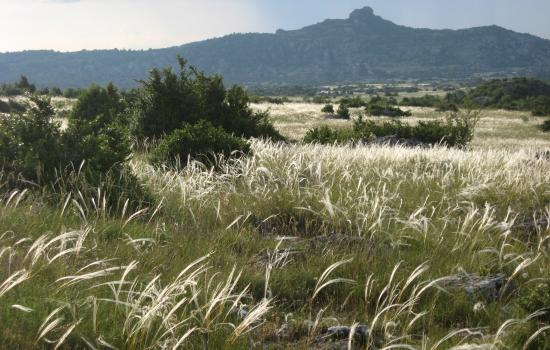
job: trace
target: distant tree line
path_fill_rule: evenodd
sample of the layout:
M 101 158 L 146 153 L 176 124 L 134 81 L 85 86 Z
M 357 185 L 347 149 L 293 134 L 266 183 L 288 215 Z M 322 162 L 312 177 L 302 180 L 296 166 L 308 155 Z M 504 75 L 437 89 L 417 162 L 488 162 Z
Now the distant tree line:
M 21 76 L 17 82 L 5 84 L 0 84 L 0 96 L 11 97 L 23 95 L 28 93 L 35 94 L 43 96 L 60 97 L 73 98 L 77 98 L 85 89 L 68 88 L 64 90 L 57 87 L 47 88 L 49 87 L 38 89 L 35 84 L 31 83 L 26 76 Z
M 534 116 L 543 116 L 550 115 L 550 84 L 543 81 L 530 78 L 515 78 L 511 79 L 500 79 L 488 81 L 481 84 L 469 91 L 457 91 L 448 93 L 443 97 L 428 95 L 420 97 L 404 97 L 400 105 L 428 107 L 434 107 L 443 110 L 450 110 L 466 104 L 480 108 L 494 108 L 527 111 L 531 111 Z

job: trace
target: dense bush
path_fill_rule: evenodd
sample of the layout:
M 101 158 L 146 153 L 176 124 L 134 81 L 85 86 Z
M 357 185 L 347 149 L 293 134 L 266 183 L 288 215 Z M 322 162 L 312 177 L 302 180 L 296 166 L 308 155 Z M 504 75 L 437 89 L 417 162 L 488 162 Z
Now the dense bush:
M 67 163 L 78 164 L 85 160 L 92 172 L 102 173 L 106 172 L 116 165 L 124 162 L 130 153 L 130 143 L 125 114 L 126 106 L 121 96 L 113 85 L 109 84 L 106 88 L 92 86 L 81 94 L 68 120 L 68 127 L 63 136 L 63 142 L 66 148 Z
M 63 91 L 58 87 L 53 87 L 50 91 L 50 95 L 53 96 L 63 96 Z
M 404 111 L 399 108 L 390 105 L 374 104 L 370 104 L 366 109 L 367 114 L 372 116 L 376 116 L 399 117 L 410 116 L 413 114 L 409 111 Z
M 345 104 L 340 104 L 336 114 L 338 118 L 347 120 L 351 118 L 349 107 Z
M 59 125 L 51 121 L 55 114 L 48 98 L 31 96 L 28 110 L 23 113 L 14 113 L 0 118 L 0 169 L 8 180 L 7 187 L 26 187 L 32 183 L 48 189 L 52 189 L 54 195 L 63 195 L 71 191 L 96 196 L 98 186 L 103 189 L 105 203 L 110 207 L 123 201 L 128 208 L 137 208 L 143 203 L 151 203 L 151 198 L 131 172 L 125 162 L 130 152 L 129 134 L 123 124 L 117 102 L 120 96 L 113 87 L 106 89 L 92 87 L 83 94 L 77 103 L 77 108 L 70 114 L 68 129 L 62 132 Z
M 306 143 L 315 143 L 326 144 L 352 142 L 368 142 L 377 137 L 393 136 L 402 140 L 412 140 L 430 145 L 441 144 L 451 147 L 463 148 L 473 139 L 475 127 L 479 118 L 479 112 L 469 111 L 463 114 L 457 113 L 452 113 L 443 120 L 422 121 L 415 125 L 406 124 L 396 120 L 379 123 L 371 120 L 365 120 L 362 118 L 354 122 L 353 129 L 342 129 L 338 130 L 332 129 L 326 126 L 309 130 L 303 141 Z
M 281 105 L 282 105 L 291 101 L 286 97 L 279 97 L 259 96 L 250 96 L 250 99 L 249 97 L 251 103 L 256 103 L 260 104 L 263 103 L 267 103 Z
M 454 103 L 449 102 L 445 101 L 441 101 L 439 105 L 437 106 L 436 110 L 440 112 L 457 112 L 459 111 L 459 107 Z
M 532 288 L 525 291 L 523 295 L 519 298 L 518 303 L 526 312 L 530 314 L 539 311 L 543 311 L 546 313 L 540 317 L 544 322 L 550 322 L 550 303 L 550 280 L 546 280 L 541 282 Z
M 10 84 L 4 84 L 0 85 L 0 95 L 9 96 L 13 96 L 22 95 L 26 93 L 34 93 L 36 90 L 36 86 L 33 84 L 31 84 L 26 76 L 22 76 L 16 83 Z
M 370 101 L 366 107 L 365 110 L 368 115 L 375 116 L 400 117 L 413 115 L 408 111 L 404 111 L 399 108 L 394 106 L 398 103 L 393 97 L 389 99 L 377 96 L 374 96 Z
M 154 69 L 150 74 L 149 79 L 141 82 L 141 88 L 137 90 L 134 103 L 132 107 L 134 120 L 134 134 L 140 138 L 157 138 L 169 134 L 187 124 L 193 124 L 203 119 L 216 126 L 222 127 L 226 131 L 242 137 L 266 137 L 276 139 L 282 139 L 281 135 L 271 126 L 266 113 L 256 113 L 249 108 L 249 96 L 241 87 L 235 86 L 228 90 L 224 87 L 222 77 L 217 75 L 207 76 L 193 67 L 188 67 L 185 60 L 179 58 L 180 69 L 178 73 L 174 73 L 169 67 L 163 70 Z
M 350 108 L 359 108 L 364 107 L 368 104 L 362 98 L 358 96 L 353 96 L 355 97 L 349 97 L 343 98 L 339 101 L 341 105 L 345 105 Z
M 543 122 L 542 127 L 541 127 L 544 132 L 550 132 L 550 120 L 545 120 L 547 121 Z
M 439 106 L 441 102 L 440 98 L 434 95 L 429 95 L 427 94 L 421 97 L 404 97 L 399 105 L 403 106 L 426 107 L 435 107 Z
M 546 116 L 550 115 L 550 96 L 539 96 L 539 97 L 532 99 L 531 106 L 532 104 L 532 114 L 535 116 Z
M 0 113 L 9 113 L 11 109 L 8 103 L 2 100 L 0 100 Z
M 402 106 L 428 107 L 436 108 L 437 111 L 442 112 L 459 112 L 458 104 L 463 102 L 463 98 L 449 94 L 443 98 L 433 95 L 427 94 L 421 97 L 404 97 L 400 104 Z M 460 102 L 455 101 L 459 98 Z
M 15 177 L 38 183 L 54 180 L 56 171 L 63 162 L 63 149 L 60 135 L 59 126 L 52 122 L 52 117 L 56 114 L 47 99 L 32 97 L 27 111 L 23 113 L 17 113 L 6 116 L 0 118 L 0 160 L 3 171 Z
M 321 112 L 324 113 L 333 114 L 335 113 L 334 106 L 331 104 L 327 104 L 322 108 Z
M 63 91 L 63 97 L 72 99 L 74 98 L 78 98 L 82 91 L 81 89 L 69 88 L 68 88 Z
M 539 80 L 528 78 L 515 78 L 511 79 L 494 80 L 483 83 L 471 91 L 468 96 L 476 106 L 484 107 L 499 108 L 517 110 L 530 110 L 535 115 L 550 115 L 550 84 Z
M 349 128 L 339 129 L 335 129 L 328 126 L 321 126 L 321 127 L 310 129 L 306 134 L 303 140 L 304 143 L 334 144 L 337 143 L 353 143 L 357 141 L 362 141 L 357 138 L 358 135 L 354 133 L 354 130 Z
M 189 159 L 194 159 L 208 165 L 215 165 L 217 157 L 221 154 L 227 158 L 236 154 L 238 155 L 250 152 L 250 148 L 247 142 L 243 139 L 227 133 L 221 127 L 212 125 L 209 121 L 200 121 L 194 124 L 186 124 L 181 128 L 174 131 L 163 139 L 160 144 L 154 151 L 152 157 L 153 162 L 158 164 L 162 163 L 174 165 L 186 165 Z

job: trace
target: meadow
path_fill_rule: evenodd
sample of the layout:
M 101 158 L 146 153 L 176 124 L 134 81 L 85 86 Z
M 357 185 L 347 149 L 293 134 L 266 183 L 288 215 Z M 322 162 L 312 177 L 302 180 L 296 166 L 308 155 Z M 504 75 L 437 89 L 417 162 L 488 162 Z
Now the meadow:
M 1 191 L 0 209 L 0 338 L 5 349 L 252 349 L 479 349 L 550 349 L 550 318 L 546 313 L 550 298 L 550 155 L 550 136 L 537 129 L 542 120 L 524 112 L 484 110 L 471 148 L 462 150 L 439 146 L 427 149 L 383 145 L 329 146 L 251 140 L 252 155 L 235 160 L 219 159 L 215 170 L 194 161 L 180 171 L 147 163 L 148 144 L 135 148 L 130 164 L 132 171 L 155 197 L 155 206 L 132 208 L 122 196 L 115 207 L 108 205 L 108 185 L 86 192 L 68 191 L 58 198 L 38 189 Z M 322 124 L 345 128 L 351 121 L 328 119 L 320 112 L 322 105 L 293 102 L 282 105 L 253 105 L 253 109 L 268 110 L 276 128 L 292 141 L 299 141 L 308 129 Z M 411 108 L 410 122 L 443 117 L 431 108 Z

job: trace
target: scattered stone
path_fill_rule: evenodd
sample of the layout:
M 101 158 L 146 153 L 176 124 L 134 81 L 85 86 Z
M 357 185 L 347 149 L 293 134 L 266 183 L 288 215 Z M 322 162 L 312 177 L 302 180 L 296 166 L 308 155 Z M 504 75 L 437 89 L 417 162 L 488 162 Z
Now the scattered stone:
M 333 340 L 349 340 L 353 327 L 341 326 L 336 326 L 334 327 L 330 327 L 323 331 L 321 335 L 317 339 L 318 342 L 322 341 Z M 361 343 L 365 343 L 368 339 L 370 332 L 369 326 L 363 325 L 358 325 L 354 330 L 353 337 L 354 341 Z
M 538 211 L 531 214 L 523 215 L 519 216 L 515 221 L 514 228 L 518 229 L 525 232 L 529 234 L 535 234 L 543 232 L 550 229 L 550 222 L 548 216 L 547 217 L 543 211 Z
M 499 297 L 506 282 L 506 276 L 502 275 L 482 277 L 474 274 L 469 274 L 464 271 L 460 271 L 458 274 L 446 277 L 442 284 L 445 287 L 458 288 L 464 290 L 469 296 L 481 296 L 487 301 L 493 301 Z

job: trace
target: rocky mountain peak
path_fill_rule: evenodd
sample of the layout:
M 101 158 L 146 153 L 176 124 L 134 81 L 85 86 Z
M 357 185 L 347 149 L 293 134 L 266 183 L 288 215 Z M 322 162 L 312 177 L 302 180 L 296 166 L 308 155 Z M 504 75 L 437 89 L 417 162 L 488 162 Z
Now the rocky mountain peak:
M 373 8 L 367 6 L 363 8 L 355 10 L 350 14 L 349 18 L 352 20 L 364 21 L 369 19 L 375 17 Z

